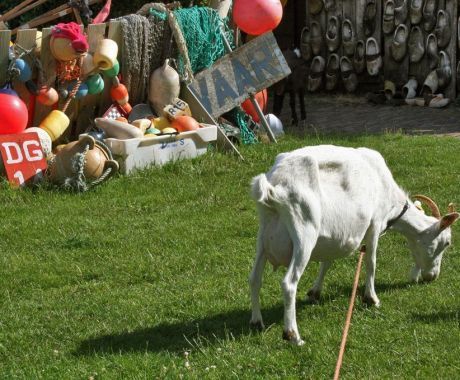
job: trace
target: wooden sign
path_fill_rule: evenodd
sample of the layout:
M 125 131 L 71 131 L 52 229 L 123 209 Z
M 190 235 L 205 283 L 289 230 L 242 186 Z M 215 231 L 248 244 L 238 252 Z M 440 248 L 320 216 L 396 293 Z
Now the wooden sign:
M 200 102 L 213 117 L 217 117 L 239 105 L 248 98 L 250 93 L 256 93 L 279 81 L 291 73 L 282 53 L 277 44 L 273 34 L 269 32 L 254 39 L 215 62 L 213 66 L 197 74 L 194 80 L 188 87 Z
M 47 162 L 39 141 L 39 135 L 35 132 L 27 132 L 27 133 L 4 135 L 0 135 L 0 152 L 8 180 L 14 185 L 21 186 L 43 176 L 43 172 L 47 169 Z

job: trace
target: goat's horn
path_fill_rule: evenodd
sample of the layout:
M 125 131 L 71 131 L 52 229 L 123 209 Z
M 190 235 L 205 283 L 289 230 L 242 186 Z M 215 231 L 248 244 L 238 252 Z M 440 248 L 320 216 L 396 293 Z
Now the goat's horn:
M 432 215 L 438 219 L 441 219 L 441 215 L 438 207 L 434 201 L 428 197 L 423 195 L 415 195 L 414 198 L 419 200 L 423 202 L 431 209 Z
M 453 203 L 449 203 L 448 208 L 448 213 L 454 213 L 456 211 L 455 208 L 455 204 Z

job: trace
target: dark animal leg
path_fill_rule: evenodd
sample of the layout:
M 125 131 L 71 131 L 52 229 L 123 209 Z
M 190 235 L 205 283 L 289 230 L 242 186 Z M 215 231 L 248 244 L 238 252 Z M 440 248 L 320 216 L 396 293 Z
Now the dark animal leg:
M 290 90 L 289 93 L 290 101 L 291 115 L 292 119 L 290 124 L 297 127 L 298 121 L 296 110 L 296 94 L 294 90 Z
M 274 97 L 273 110 L 273 114 L 279 118 L 283 107 L 284 97 L 284 93 L 280 95 L 275 93 Z
M 299 89 L 297 95 L 298 95 L 300 107 L 301 121 L 305 121 L 306 119 L 306 111 L 304 95 L 304 89 L 302 88 L 303 89 Z

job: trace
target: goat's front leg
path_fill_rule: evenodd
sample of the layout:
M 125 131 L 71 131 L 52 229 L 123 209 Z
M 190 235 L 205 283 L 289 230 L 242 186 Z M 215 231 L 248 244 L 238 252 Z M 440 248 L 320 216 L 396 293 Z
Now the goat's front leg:
M 291 238 L 293 242 L 293 256 L 285 276 L 282 282 L 282 286 L 284 297 L 284 324 L 283 339 L 287 340 L 296 345 L 303 345 L 304 343 L 299 334 L 296 319 L 296 296 L 298 283 L 310 258 L 312 250 L 316 242 L 317 234 L 312 225 L 302 229 L 298 228 Z
M 325 262 L 321 262 L 318 276 L 315 281 L 312 287 L 308 292 L 307 294 L 308 298 L 308 302 L 315 303 L 319 301 L 323 285 L 325 276 L 328 270 L 332 264 L 332 261 L 327 261 Z
M 250 321 L 250 325 L 255 328 L 260 330 L 264 328 L 261 312 L 260 303 L 260 290 L 262 283 L 262 278 L 264 267 L 266 262 L 266 258 L 263 252 L 263 240 L 261 231 L 259 231 L 257 243 L 256 254 L 255 260 L 252 271 L 249 278 L 249 281 L 251 292 L 252 316 Z
M 380 306 L 380 301 L 376 294 L 374 284 L 375 280 L 376 260 L 376 256 L 379 237 L 379 233 L 380 229 L 374 226 L 369 229 L 366 235 L 366 252 L 365 256 L 366 274 L 366 278 L 365 291 L 363 301 L 364 302 L 369 305 L 374 305 L 378 307 Z

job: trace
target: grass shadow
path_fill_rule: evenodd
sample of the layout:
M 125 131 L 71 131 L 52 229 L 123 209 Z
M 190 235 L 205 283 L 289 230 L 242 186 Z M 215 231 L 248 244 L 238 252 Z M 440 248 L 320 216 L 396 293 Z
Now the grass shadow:
M 142 352 L 178 351 L 190 348 L 189 342 L 196 340 L 203 341 L 212 344 L 229 337 L 236 338 L 252 334 L 253 330 L 249 329 L 250 310 L 235 310 L 228 312 L 194 320 L 174 323 L 162 323 L 154 327 L 136 330 L 131 332 L 121 332 L 99 336 L 82 341 L 74 353 L 77 356 L 89 356 L 104 353 L 113 353 Z M 281 304 L 271 308 L 262 310 L 265 325 L 268 326 L 274 323 L 278 323 L 283 317 L 283 307 Z
M 352 286 L 346 285 L 331 284 L 329 287 L 326 286 L 322 293 L 321 298 L 318 304 L 327 304 L 339 298 L 344 297 L 348 299 L 352 292 Z M 386 282 L 388 283 L 381 282 L 375 284 L 375 288 L 377 295 L 380 293 L 390 292 L 399 290 L 406 289 L 414 285 L 414 284 L 408 281 L 401 281 L 397 282 Z M 364 294 L 365 286 L 363 284 L 358 287 L 357 297 L 362 297 Z M 305 303 L 307 304 L 310 302 L 306 301 Z
M 456 322 L 459 327 L 460 325 L 460 308 L 452 310 L 444 310 L 426 313 L 422 313 L 418 312 L 412 313 L 411 318 L 414 322 L 415 321 L 426 323 L 437 323 L 442 322 L 440 323 L 451 322 Z

